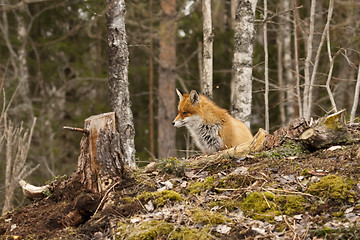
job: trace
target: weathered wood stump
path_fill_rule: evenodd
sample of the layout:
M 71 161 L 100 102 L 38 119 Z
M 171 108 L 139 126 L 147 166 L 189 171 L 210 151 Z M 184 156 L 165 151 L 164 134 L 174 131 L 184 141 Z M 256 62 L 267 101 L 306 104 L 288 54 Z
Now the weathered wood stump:
M 63 128 L 84 133 L 80 143 L 80 154 L 78 158 L 78 162 L 77 171 L 67 180 L 54 187 L 49 185 L 38 187 L 29 184 L 22 180 L 19 182 L 25 195 L 31 199 L 46 197 L 43 192 L 47 190 L 60 193 L 66 189 L 77 189 L 70 198 L 74 207 L 66 214 L 61 221 L 65 226 L 77 226 L 86 221 L 98 211 L 102 207 L 107 195 L 114 186 L 119 183 L 124 176 L 124 165 L 120 135 L 117 131 L 115 125 L 115 113 L 111 112 L 89 117 L 84 121 L 84 129 L 68 127 Z
M 334 145 L 346 143 L 353 139 L 349 133 L 346 126 L 345 121 L 345 115 L 344 117 L 345 110 L 337 112 L 326 117 L 322 117 L 317 120 L 299 136 L 300 142 L 309 150 L 313 151 L 317 149 L 328 147 Z
M 115 123 L 115 112 L 113 112 L 92 116 L 86 119 L 84 125 L 84 130 L 86 133 L 83 137 L 80 144 L 81 150 L 78 160 L 78 166 L 76 174 L 78 176 L 79 180 L 85 187 L 88 190 L 95 193 L 103 193 L 110 187 L 114 180 L 121 178 L 124 172 L 124 164 L 122 158 L 122 153 L 119 134 L 116 130 Z

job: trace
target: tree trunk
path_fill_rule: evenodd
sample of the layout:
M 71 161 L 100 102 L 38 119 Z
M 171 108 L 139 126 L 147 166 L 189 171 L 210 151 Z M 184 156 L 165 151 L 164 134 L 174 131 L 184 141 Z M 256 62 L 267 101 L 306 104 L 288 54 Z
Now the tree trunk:
M 158 157 L 160 158 L 168 156 L 171 151 L 175 150 L 175 140 L 176 134 L 175 129 L 171 124 L 176 112 L 176 98 L 175 91 L 176 69 L 176 28 L 177 30 L 176 21 L 176 0 L 161 0 L 161 7 L 164 14 L 160 22 L 160 44 L 159 71 L 158 94 Z
M 201 81 L 201 93 L 211 99 L 213 94 L 212 92 L 213 84 L 213 34 L 212 30 L 211 7 L 211 0 L 202 0 L 203 25 L 203 69 Z
M 232 113 L 236 118 L 245 122 L 247 126 L 250 126 L 252 93 L 252 59 L 253 53 L 254 31 L 254 22 L 257 0 L 238 0 L 237 2 L 235 18 L 234 41 L 233 75 L 233 80 L 234 84 L 232 90 Z
M 284 11 L 283 28 L 281 28 L 283 31 L 283 47 L 284 52 L 283 59 L 285 73 L 286 91 L 286 111 L 287 121 L 291 121 L 294 117 L 295 110 L 294 91 L 295 87 L 296 87 L 293 74 L 292 73 L 292 67 L 291 44 L 291 24 L 290 11 L 290 6 L 294 6 L 293 5 L 291 0 L 282 0 L 282 11 Z
M 265 62 L 264 68 L 265 90 L 264 96 L 265 112 L 265 129 L 268 133 L 269 129 L 269 121 L 270 123 L 269 116 L 269 61 L 267 33 L 267 11 L 268 13 L 267 6 L 267 0 L 264 0 L 264 15 L 263 38 L 264 43 L 263 44 L 264 48 Z
M 111 108 L 116 114 L 116 127 L 119 132 L 124 151 L 124 160 L 126 164 L 132 167 L 136 167 L 135 160 L 135 143 L 134 145 L 135 130 L 133 122 L 133 115 L 130 106 L 131 105 L 128 86 L 128 66 L 129 62 L 128 55 L 129 55 L 126 41 L 125 20 L 126 9 L 124 0 L 106 0 L 108 11 L 106 15 L 108 28 L 108 40 L 109 74 L 109 95 Z
M 152 156 L 150 157 L 155 157 L 154 136 L 154 106 L 153 108 L 154 100 L 153 94 L 154 84 L 154 69 L 153 58 L 154 54 L 153 45 L 153 36 L 152 38 L 153 30 L 153 17 L 152 13 L 153 9 L 153 0 L 150 0 L 149 5 L 150 5 L 149 12 L 150 25 L 149 28 L 149 48 L 150 52 L 149 59 L 149 132 L 150 152 Z

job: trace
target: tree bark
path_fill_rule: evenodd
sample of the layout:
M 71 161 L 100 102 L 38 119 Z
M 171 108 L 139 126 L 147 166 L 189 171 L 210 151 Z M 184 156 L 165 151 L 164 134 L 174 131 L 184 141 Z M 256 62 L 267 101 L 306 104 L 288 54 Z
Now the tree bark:
M 128 69 L 129 61 L 128 56 L 129 54 L 126 40 L 125 19 L 126 9 L 124 0 L 106 0 L 108 11 L 106 15 L 108 30 L 108 40 L 109 74 L 109 95 L 111 108 L 116 114 L 116 127 L 119 132 L 124 151 L 124 160 L 126 164 L 132 167 L 136 167 L 135 160 L 135 143 L 134 145 L 135 130 L 133 122 L 133 115 L 131 109 L 131 105 L 128 86 Z
M 81 150 L 78 160 L 78 168 L 74 178 L 83 184 L 86 189 L 94 193 L 103 193 L 111 186 L 112 182 L 123 175 L 124 170 L 123 151 L 121 147 L 121 136 L 116 130 L 115 112 L 108 113 L 92 116 L 86 119 L 84 123 L 84 132 L 86 132 L 82 139 L 80 144 Z
M 283 58 L 285 74 L 286 90 L 286 111 L 287 121 L 291 121 L 294 117 L 295 110 L 294 91 L 296 86 L 292 72 L 292 67 L 291 44 L 291 29 L 290 6 L 293 5 L 291 0 L 283 0 L 282 5 L 284 13 L 284 17 L 283 22 L 284 27 L 282 28 L 283 32 L 283 42 L 284 52 Z
M 252 93 L 252 59 L 253 53 L 254 31 L 254 23 L 257 0 L 238 0 L 237 2 L 235 18 L 234 41 L 233 75 L 233 80 L 234 84 L 232 90 L 232 112 L 233 116 L 242 121 L 248 126 L 250 126 Z
M 269 129 L 269 121 L 270 123 L 269 116 L 269 61 L 267 33 L 267 7 L 267 0 L 264 0 L 264 20 L 263 33 L 264 41 L 263 46 L 264 44 L 265 64 L 264 74 L 265 84 L 264 102 L 265 104 L 265 129 L 268 133 Z
M 154 54 L 153 45 L 153 36 L 152 38 L 153 30 L 153 13 L 152 15 L 153 7 L 153 0 L 150 0 L 149 5 L 150 5 L 149 10 L 149 17 L 150 21 L 149 32 L 149 48 L 150 52 L 149 59 L 149 132 L 150 152 L 152 156 L 150 157 L 155 157 L 154 136 L 154 106 L 153 108 L 154 100 L 153 92 L 154 88 L 154 69 L 153 58 Z
M 345 122 L 345 118 L 344 116 L 345 110 L 343 110 L 328 116 L 318 119 L 311 127 L 307 129 L 301 134 L 299 138 L 301 142 L 304 146 L 310 150 L 316 150 L 322 148 L 327 147 L 338 144 L 345 143 L 349 142 L 352 138 L 347 129 Z
M 356 112 L 359 101 L 360 89 L 360 63 L 358 67 L 358 72 L 357 77 L 355 89 L 353 101 L 353 105 L 351 110 L 350 119 L 350 123 L 354 123 L 355 117 Z
M 201 90 L 202 94 L 210 98 L 211 99 L 213 95 L 212 89 L 213 87 L 213 34 L 212 30 L 211 7 L 211 0 L 202 0 L 203 25 L 203 69 L 201 81 Z
M 175 81 L 176 79 L 176 28 L 177 30 L 176 21 L 176 0 L 161 0 L 161 6 L 163 13 L 160 23 L 160 44 L 159 71 L 158 94 L 158 157 L 160 158 L 168 156 L 171 151 L 175 150 L 175 145 L 176 133 L 174 128 L 171 123 L 175 115 L 176 109 Z

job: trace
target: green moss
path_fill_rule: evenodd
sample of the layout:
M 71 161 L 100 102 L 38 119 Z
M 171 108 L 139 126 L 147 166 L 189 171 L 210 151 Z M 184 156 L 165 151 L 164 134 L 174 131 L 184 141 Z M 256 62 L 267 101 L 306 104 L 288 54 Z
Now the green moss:
M 217 206 L 218 208 L 219 206 L 219 211 L 224 211 L 225 209 L 230 212 L 235 210 L 235 208 L 240 208 L 241 204 L 241 202 L 240 201 L 232 200 L 223 200 L 219 201 L 213 201 L 209 203 L 208 202 L 208 207 L 211 209 Z
M 202 223 L 207 225 L 211 225 L 222 224 L 227 222 L 231 222 L 231 220 L 222 214 L 217 212 L 213 212 L 205 210 L 200 209 L 190 210 L 190 216 L 193 222 L 198 223 Z
M 276 203 L 281 207 L 284 214 L 288 215 L 292 215 L 300 213 L 304 211 L 304 204 L 306 201 L 302 196 L 294 195 L 289 195 L 285 196 L 276 196 L 275 199 Z
M 182 199 L 182 195 L 174 191 L 168 190 L 163 190 L 165 191 L 157 192 L 145 192 L 137 196 L 137 199 L 147 202 L 147 201 L 152 200 L 157 207 L 161 207 L 170 202 L 181 201 Z
M 307 152 L 307 151 L 303 146 L 292 141 L 288 141 L 281 145 L 282 146 L 277 147 L 270 151 L 265 151 L 255 155 L 257 157 L 264 157 L 272 159 L 280 159 L 292 156 L 296 156 L 301 155 Z
M 310 237 L 315 237 L 313 236 L 320 237 L 325 237 L 322 239 L 360 239 L 360 228 L 355 223 L 353 226 L 346 228 L 332 229 L 325 226 L 322 228 L 317 229 L 312 231 L 310 231 Z
M 158 167 L 160 170 L 160 171 L 164 173 L 173 174 L 179 177 L 183 176 L 185 171 L 185 163 L 179 159 L 170 157 L 171 158 L 166 158 L 160 159 L 158 163 Z
M 246 187 L 250 185 L 254 182 L 254 178 L 248 175 L 238 174 L 232 174 L 227 176 L 220 181 L 219 188 L 239 188 Z
M 215 180 L 213 177 L 208 177 L 202 182 L 197 181 L 197 182 L 192 183 L 188 188 L 189 193 L 192 194 L 197 194 L 206 190 L 209 190 L 214 188 L 214 184 Z
M 243 199 L 241 203 L 241 209 L 248 215 L 255 219 L 262 220 L 267 220 L 271 222 L 273 221 L 274 217 L 280 214 L 280 210 L 284 214 L 289 215 L 293 215 L 304 211 L 304 207 L 306 200 L 302 196 L 292 195 L 280 195 L 282 196 L 275 195 L 269 192 L 253 192 Z
M 174 231 L 170 236 L 169 239 L 172 240 L 187 240 L 187 239 L 191 240 L 195 239 L 198 240 L 202 240 L 215 239 L 207 232 L 210 232 L 210 229 L 207 230 L 206 228 L 200 229 L 193 229 L 186 227 L 183 227 L 176 229 L 178 231 Z
M 164 239 L 175 240 L 185 240 L 190 239 L 203 240 L 214 239 L 208 232 L 211 230 L 206 228 L 198 229 L 194 229 L 186 227 L 177 227 L 170 223 L 163 221 L 154 220 L 143 222 L 138 225 L 130 225 L 130 227 L 124 223 L 118 224 L 116 232 L 117 239 L 142 240 Z
M 313 195 L 318 196 L 325 200 L 332 200 L 336 202 L 341 202 L 345 201 L 350 202 L 354 202 L 354 192 L 352 191 L 353 185 L 352 181 L 347 181 L 341 177 L 336 175 L 329 175 L 325 177 L 324 177 L 318 182 L 313 184 L 308 188 L 307 192 Z
M 141 223 L 141 224 L 131 231 L 131 232 L 128 238 L 130 240 L 142 240 L 163 239 L 167 239 L 170 234 L 175 228 L 172 224 L 167 222 L 154 220 L 155 221 L 149 221 Z
M 273 221 L 274 217 L 275 216 L 280 214 L 275 205 L 274 200 L 275 195 L 271 193 L 267 192 L 253 192 L 246 197 L 241 204 L 241 207 L 245 214 L 249 215 L 250 216 L 255 219 L 262 220 L 264 220 Z
M 301 173 L 301 176 L 309 176 L 309 169 L 303 169 Z

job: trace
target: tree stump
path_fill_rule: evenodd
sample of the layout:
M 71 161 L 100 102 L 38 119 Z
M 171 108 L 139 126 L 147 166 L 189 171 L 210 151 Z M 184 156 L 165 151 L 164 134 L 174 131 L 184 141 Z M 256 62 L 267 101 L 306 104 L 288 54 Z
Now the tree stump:
M 322 148 L 351 141 L 353 139 L 349 133 L 346 126 L 345 122 L 345 118 L 344 116 L 345 110 L 340 111 L 325 117 L 320 118 L 314 122 L 311 126 L 302 133 L 299 138 L 300 142 L 308 149 L 312 151 Z
M 80 144 L 81 150 L 78 160 L 78 168 L 75 175 L 80 182 L 84 185 L 85 189 L 95 193 L 103 193 L 111 186 L 113 181 L 120 178 L 124 172 L 124 165 L 122 157 L 122 151 L 120 141 L 120 134 L 116 131 L 115 122 L 115 112 L 113 112 L 92 116 L 86 119 L 84 123 L 84 132 L 86 133 L 83 137 Z

